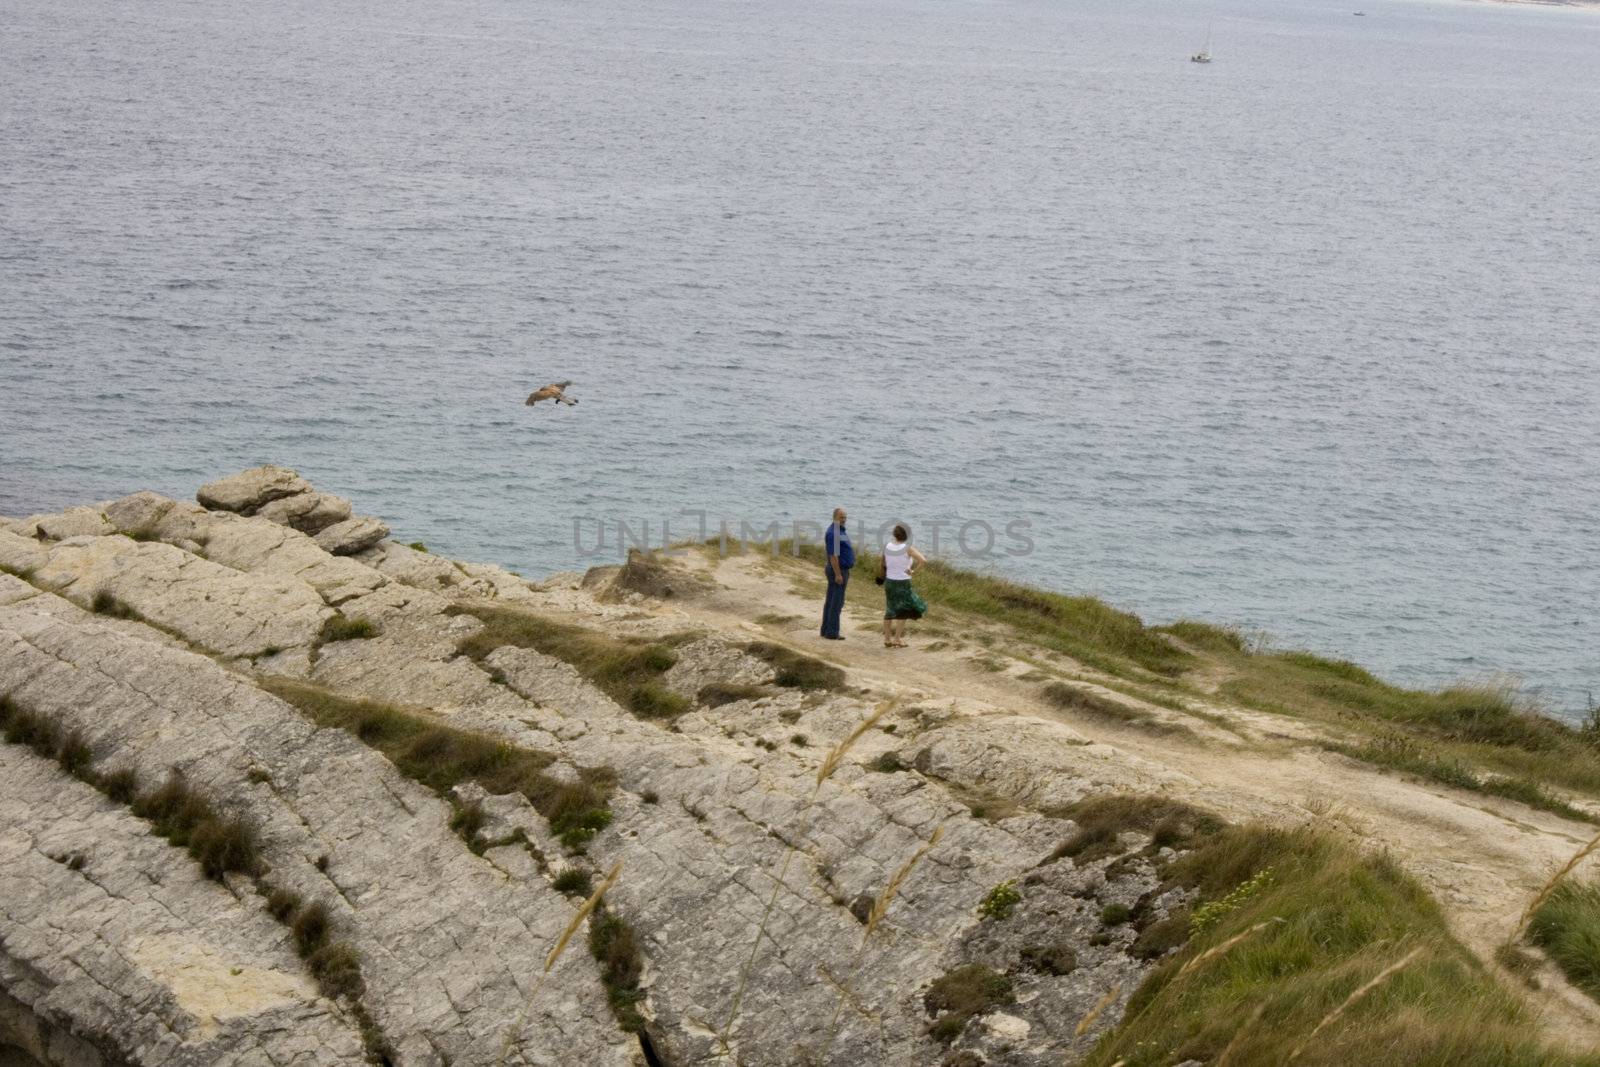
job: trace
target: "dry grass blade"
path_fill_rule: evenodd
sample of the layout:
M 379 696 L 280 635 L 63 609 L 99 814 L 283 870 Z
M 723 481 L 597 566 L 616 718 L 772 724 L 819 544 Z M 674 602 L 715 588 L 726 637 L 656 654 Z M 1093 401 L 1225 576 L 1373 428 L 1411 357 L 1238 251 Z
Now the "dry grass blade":
M 1288 1058 L 1288 1063 L 1296 1060 L 1321 1031 L 1337 1019 L 1347 1010 L 1371 991 L 1409 964 L 1423 952 L 1423 946 L 1417 946 L 1403 957 L 1380 972 L 1370 980 L 1356 990 L 1342 1003 L 1319 1022 L 1300 1045 L 1295 1048 Z
M 545 966 L 524 998 L 524 1005 L 515 1022 L 507 1029 L 496 1064 L 500 1067 L 504 1067 L 531 1011 L 533 1002 L 545 979 L 583 922 L 593 911 L 605 893 L 614 885 L 620 874 L 622 865 L 619 861 L 609 871 L 602 882 L 578 910 L 565 929 L 547 959 Z
M 1074 1037 L 1081 1037 L 1085 1035 L 1103 1012 L 1120 994 L 1123 986 L 1119 984 L 1110 989 L 1089 1011 L 1078 1024 L 1074 1032 Z
M 823 761 L 818 771 L 816 781 L 819 786 L 834 773 L 851 747 L 898 703 L 898 699 L 891 699 L 882 703 L 853 729 L 851 733 L 834 747 Z
M 1225 1067 L 1234 1052 L 1238 1049 L 1245 1039 L 1254 1029 L 1264 1013 L 1267 1005 L 1264 1001 L 1256 1007 L 1244 1024 L 1235 1034 L 1218 1058 L 1214 1067 Z
M 1550 879 L 1528 905 L 1520 917 L 1516 926 L 1507 938 L 1506 945 L 1510 946 L 1520 939 L 1534 915 L 1555 890 L 1583 860 L 1600 848 L 1600 833 L 1577 851 Z
M 559 959 L 573 936 L 604 895 L 618 879 L 622 865 L 619 861 L 610 870 L 600 884 L 576 912 L 547 958 L 544 970 L 547 974 Z
M 1196 956 L 1184 964 L 1175 977 L 1180 977 L 1211 959 L 1226 952 L 1244 940 L 1270 925 L 1284 921 L 1280 918 L 1275 917 L 1256 924 Z
M 880 921 L 884 916 L 897 893 L 919 862 L 936 846 L 943 836 L 944 826 L 937 827 L 927 842 L 898 869 L 875 899 L 865 926 L 863 941 L 869 938 Z
M 778 895 L 786 882 L 787 874 L 797 846 L 792 843 L 785 855 L 784 862 L 762 915 L 750 953 L 742 968 L 727 1019 L 719 1033 L 719 1047 L 725 1055 L 730 1049 L 729 1038 L 738 1016 L 771 914 L 776 904 Z M 860 738 L 899 703 L 896 697 L 882 703 L 829 752 L 819 768 L 815 781 L 816 786 L 800 813 L 806 815 L 814 804 L 824 782 L 835 772 L 850 749 Z
M 924 844 L 898 869 L 875 899 L 867 920 L 863 936 L 851 961 L 850 970 L 852 974 L 872 934 L 887 911 L 898 892 L 916 866 L 942 839 L 944 827 L 941 823 Z M 840 1019 L 846 998 L 856 1002 L 847 980 L 837 984 L 841 994 L 829 1027 L 827 1040 L 816 1057 L 819 1064 L 826 1064 L 829 1053 L 838 1035 Z M 857 1011 L 865 1010 L 857 1003 Z

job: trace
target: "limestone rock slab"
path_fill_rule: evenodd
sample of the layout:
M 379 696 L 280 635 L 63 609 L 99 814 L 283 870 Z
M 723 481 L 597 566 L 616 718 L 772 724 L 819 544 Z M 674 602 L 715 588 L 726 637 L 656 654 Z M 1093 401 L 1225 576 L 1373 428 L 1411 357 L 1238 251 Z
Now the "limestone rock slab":
M 81 613 L 71 618 L 31 610 L 27 601 L 0 609 L 0 687 L 18 706 L 83 732 L 100 760 L 134 768 L 149 783 L 176 765 L 188 781 L 257 823 L 274 882 L 328 905 L 335 927 L 361 954 L 369 1011 L 396 1044 L 399 1067 L 498 1063 L 511 1031 L 511 1063 L 580 1063 L 614 1067 L 632 1064 L 639 1046 L 615 1027 L 592 960 L 582 951 L 566 952 L 547 982 L 534 985 L 575 904 L 541 885 L 512 880 L 505 870 L 473 854 L 450 828 L 451 810 L 442 798 L 397 773 L 388 761 L 343 731 L 318 729 L 287 705 L 207 657 L 138 640 Z
M 136 543 L 120 536 L 70 539 L 53 546 L 35 570 L 35 584 L 63 595 L 81 607 L 91 608 L 103 597 L 203 649 L 226 656 L 245 657 L 312 642 L 330 611 L 315 591 L 303 583 L 276 577 L 244 574 L 159 542 Z
M 349 519 L 352 513 L 352 504 L 348 499 L 331 494 L 313 491 L 273 500 L 261 506 L 255 513 L 260 517 L 308 534 L 314 534 L 331 525 Z
M 316 543 L 325 550 L 335 555 L 353 555 L 371 547 L 389 535 L 389 528 L 381 520 L 370 517 L 355 517 L 331 524 L 316 534 Z
M 362 1057 L 361 1040 L 350 1017 L 318 993 L 286 934 L 253 897 L 239 898 L 204 876 L 185 852 L 150 834 L 147 824 L 20 745 L 0 744 L 0 984 L 41 1022 L 66 1033 L 81 1032 L 87 1020 L 104 1020 L 96 1037 L 111 1040 L 126 1063 L 198 1065 L 251 1060 L 311 1066 L 354 1063 Z
M 313 491 L 313 487 L 292 470 L 273 465 L 264 465 L 231 475 L 203 485 L 195 495 L 199 503 L 209 509 L 249 514 L 271 501 Z

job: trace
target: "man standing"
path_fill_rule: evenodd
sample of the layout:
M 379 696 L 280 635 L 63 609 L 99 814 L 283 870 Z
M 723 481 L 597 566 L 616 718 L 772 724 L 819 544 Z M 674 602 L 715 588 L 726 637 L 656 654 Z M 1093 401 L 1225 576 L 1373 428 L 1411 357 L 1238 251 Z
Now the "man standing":
M 849 572 L 855 561 L 854 552 L 846 528 L 847 514 L 843 508 L 835 508 L 833 519 L 824 536 L 824 547 L 827 558 L 824 570 L 827 589 L 820 635 L 826 639 L 841 640 L 840 623 Z

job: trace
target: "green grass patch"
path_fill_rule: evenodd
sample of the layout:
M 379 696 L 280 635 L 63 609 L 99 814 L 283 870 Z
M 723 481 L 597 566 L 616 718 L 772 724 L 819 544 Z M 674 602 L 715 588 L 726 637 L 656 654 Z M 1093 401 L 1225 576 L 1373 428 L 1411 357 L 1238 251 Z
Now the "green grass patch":
M 643 719 L 672 720 L 690 709 L 690 700 L 663 687 L 659 678 L 677 662 L 673 645 L 691 638 L 683 634 L 662 641 L 612 636 L 544 618 L 521 610 L 484 604 L 454 605 L 450 613 L 472 615 L 484 624 L 481 631 L 461 642 L 460 652 L 480 662 L 498 647 L 530 648 L 569 663 L 615 701 Z
M 577 848 L 610 823 L 611 815 L 607 802 L 616 780 L 610 768 L 583 769 L 579 783 L 563 782 L 543 773 L 554 760 L 550 754 L 513 745 L 485 735 L 442 725 L 421 712 L 382 703 L 346 698 L 319 687 L 278 677 L 261 677 L 256 683 L 289 703 L 317 724 L 346 730 L 385 755 L 402 773 L 446 796 L 453 786 L 474 781 L 491 794 L 521 793 L 549 821 L 551 829 L 567 846 Z
M 1567 881 L 1557 886 L 1535 912 L 1528 929 L 1528 939 L 1543 949 L 1573 984 L 1595 999 L 1600 1000 L 1600 882 Z
M 1229 1067 L 1282 1067 L 1300 1049 L 1296 1067 L 1346 1067 L 1353 1064 L 1404 1064 L 1412 1067 L 1591 1067 L 1600 1061 L 1590 1055 L 1560 1053 L 1542 1044 L 1535 1012 L 1497 982 L 1481 962 L 1453 937 L 1434 901 L 1385 855 L 1363 854 L 1335 836 L 1313 828 L 1224 827 L 1168 866 L 1169 878 L 1197 889 L 1205 900 L 1234 900 L 1181 951 L 1166 957 L 1132 996 L 1121 1024 L 1101 1039 L 1085 1062 L 1090 1067 L 1153 1067 L 1191 1059 L 1213 1064 L 1227 1051 Z M 1307 1037 L 1357 991 L 1419 946 L 1421 955 L 1365 993 L 1308 1042 Z M 1185 972 L 1183 967 L 1212 948 L 1218 950 Z
M 1180 620 L 1174 623 L 1157 628 L 1158 631 L 1170 634 L 1187 644 L 1200 649 L 1216 652 L 1245 652 L 1247 647 L 1243 636 L 1235 629 L 1194 620 Z
M 630 925 L 602 902 L 591 916 L 588 935 L 588 944 L 591 954 L 598 964 L 602 981 L 607 991 L 609 1005 L 620 1028 L 626 1032 L 639 1033 L 644 1029 L 645 1022 L 637 1007 L 644 995 L 640 985 L 643 963 L 637 936 Z
M 1153 855 L 1164 848 L 1190 850 L 1225 827 L 1222 821 L 1204 810 L 1179 802 L 1155 796 L 1127 794 L 1113 794 L 1089 798 L 1050 814 L 1072 820 L 1078 829 L 1050 855 L 1050 860 L 1069 858 L 1082 865 L 1122 852 L 1118 835 L 1131 831 L 1148 835 L 1146 854 Z
M 784 646 L 769 642 L 759 641 L 745 645 L 745 651 L 771 665 L 776 671 L 775 684 L 780 687 L 807 690 L 837 691 L 845 687 L 846 673 L 838 667 Z
M 1002 920 L 1009 919 L 1022 899 L 1022 895 L 1013 880 L 1006 880 L 993 887 L 980 902 L 977 908 L 978 914 L 986 919 Z

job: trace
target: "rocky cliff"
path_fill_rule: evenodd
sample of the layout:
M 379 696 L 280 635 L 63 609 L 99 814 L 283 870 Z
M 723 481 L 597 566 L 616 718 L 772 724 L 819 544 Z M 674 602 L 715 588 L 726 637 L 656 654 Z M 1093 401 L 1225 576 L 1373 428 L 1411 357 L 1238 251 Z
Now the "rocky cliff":
M 206 485 L 191 504 L 147 493 L 0 525 L 0 965 L 0 1046 L 46 1064 L 674 1064 L 1063 1064 L 1089 1049 L 1163 950 L 1148 936 L 1188 891 L 1162 883 L 1158 867 L 1182 839 L 1128 831 L 1113 848 L 1061 847 L 1082 836 L 1072 805 L 1115 786 L 1119 771 L 1064 724 L 960 714 L 952 701 L 843 670 L 744 627 L 661 609 L 635 569 L 534 580 L 412 548 L 290 472 L 268 466 Z

